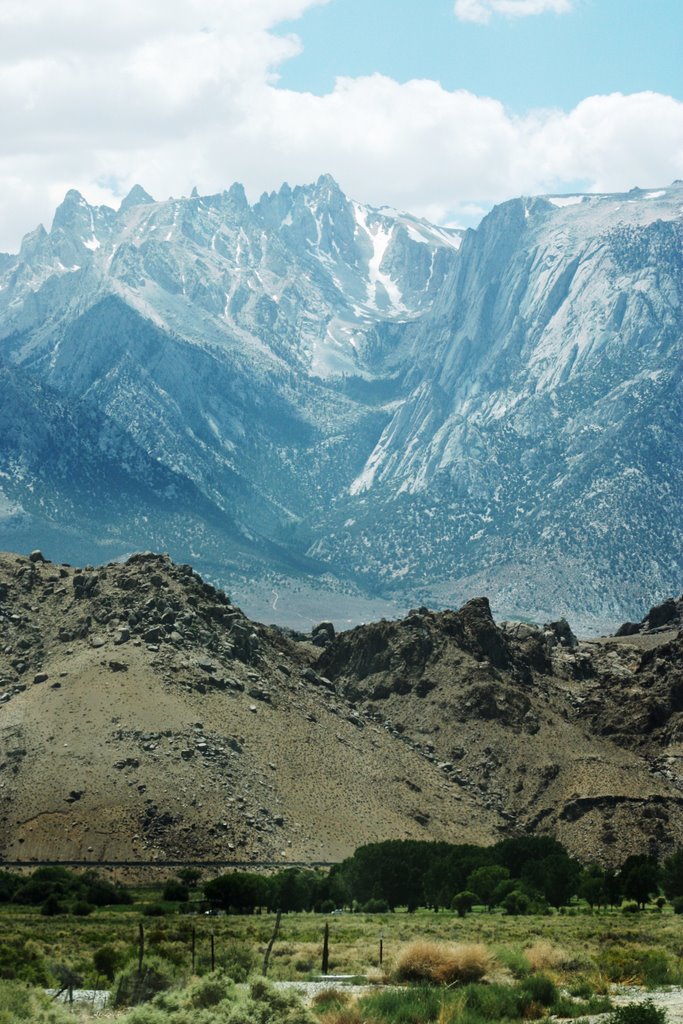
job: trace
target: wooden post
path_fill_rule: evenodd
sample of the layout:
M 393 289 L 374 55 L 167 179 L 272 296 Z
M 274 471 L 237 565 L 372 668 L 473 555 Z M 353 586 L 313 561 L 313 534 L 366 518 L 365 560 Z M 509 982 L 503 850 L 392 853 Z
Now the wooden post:
M 324 977 L 328 974 L 329 964 L 329 925 L 327 922 L 325 925 L 323 946 L 322 959 L 322 968 L 321 972 Z
M 191 949 L 192 971 L 193 975 L 195 973 L 196 957 L 196 930 L 193 925 L 191 935 Z
M 214 933 L 211 933 L 211 971 L 213 972 L 215 969 L 215 938 Z
M 271 952 L 279 930 L 282 911 L 278 909 L 273 933 L 269 942 L 265 955 L 263 965 L 263 976 L 265 977 L 267 974 Z
M 379 966 L 381 967 L 383 963 L 383 934 L 381 931 L 379 942 Z
M 144 953 L 144 927 L 142 922 L 140 922 L 139 927 L 139 949 L 138 970 L 138 974 L 141 975 L 142 973 Z

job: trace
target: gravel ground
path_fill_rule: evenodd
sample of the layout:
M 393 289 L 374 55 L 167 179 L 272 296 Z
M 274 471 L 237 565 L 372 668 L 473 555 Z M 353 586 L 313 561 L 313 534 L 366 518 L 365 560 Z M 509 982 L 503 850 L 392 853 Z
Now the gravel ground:
M 73 996 L 73 1003 L 81 1005 L 87 1004 L 97 1011 L 105 1008 L 108 1002 L 110 994 L 108 990 L 88 990 L 74 989 L 72 994 Z M 67 990 L 59 994 L 55 1001 L 61 1003 L 69 1003 L 69 994 Z M 58 989 L 47 989 L 46 994 L 53 997 L 57 996 Z
M 664 1008 L 667 1013 L 667 1017 L 670 1024 L 683 1024 L 683 987 L 674 987 L 652 991 L 636 986 L 617 986 L 611 994 L 611 998 L 615 1005 L 620 1006 L 643 1001 L 649 999 L 658 1007 Z
M 305 998 L 306 1002 L 311 1002 L 316 995 L 330 989 L 341 989 L 345 992 L 355 996 L 360 996 L 370 991 L 378 989 L 376 985 L 359 985 L 347 984 L 344 979 L 332 977 L 324 980 L 310 982 L 300 981 L 288 982 L 282 981 L 273 983 L 276 988 L 298 992 Z
M 650 990 L 636 986 L 616 986 L 609 995 L 616 1007 L 644 1001 L 649 999 L 657 1006 L 666 1010 L 669 1024 L 683 1024 L 683 987 L 674 987 L 656 990 Z M 376 985 L 367 985 L 348 984 L 344 977 L 331 977 L 323 980 L 313 981 L 282 981 L 273 983 L 276 988 L 298 992 L 310 1003 L 317 994 L 330 989 L 339 988 L 355 996 L 360 996 L 368 992 L 378 990 Z M 75 1004 L 83 1005 L 87 1004 L 97 1011 L 105 1008 L 109 997 L 109 991 L 81 990 L 74 989 L 73 1000 Z M 585 1019 L 596 1024 L 604 1019 L 604 1015 L 597 1015 Z M 57 1001 L 63 1003 L 68 1002 L 68 993 L 61 994 Z M 57 990 L 47 990 L 48 995 L 56 995 Z

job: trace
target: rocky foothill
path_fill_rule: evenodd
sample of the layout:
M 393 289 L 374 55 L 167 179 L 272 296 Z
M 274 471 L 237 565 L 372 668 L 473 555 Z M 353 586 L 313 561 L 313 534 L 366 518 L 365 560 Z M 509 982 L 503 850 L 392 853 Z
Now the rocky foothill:
M 683 842 L 683 670 L 681 666 L 683 598 L 652 609 L 640 624 L 625 624 L 614 637 L 579 641 L 564 619 L 544 626 L 494 621 L 486 598 L 472 599 L 458 611 L 415 610 L 399 622 L 382 620 L 338 634 L 331 622 L 322 622 L 308 635 L 250 622 L 225 593 L 204 582 L 189 565 L 175 565 L 166 555 L 142 554 L 97 568 L 53 564 L 37 551 L 28 556 L 0 555 L 0 854 L 6 861 L 65 860 L 152 862 L 195 859 L 245 862 L 334 861 L 366 842 L 389 838 L 426 838 L 485 843 L 525 831 L 553 834 L 578 856 L 618 864 L 629 852 L 665 851 Z

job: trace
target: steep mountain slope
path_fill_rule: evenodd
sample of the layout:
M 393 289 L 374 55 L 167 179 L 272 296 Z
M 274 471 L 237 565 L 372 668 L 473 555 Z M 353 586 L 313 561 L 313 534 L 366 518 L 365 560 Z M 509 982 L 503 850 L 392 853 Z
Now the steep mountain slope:
M 403 345 L 414 388 L 389 421 L 343 507 L 349 527 L 335 530 L 316 551 L 330 558 L 362 558 L 371 577 L 418 588 L 428 575 L 427 593 L 447 602 L 484 588 L 505 613 L 538 617 L 570 612 L 584 628 L 593 620 L 615 622 L 621 610 L 680 587 L 683 545 L 680 509 L 683 498 L 682 430 L 683 420 L 683 183 L 669 189 L 623 195 L 511 201 L 495 209 L 463 242 L 459 257 L 432 310 L 404 332 Z
M 579 643 L 563 621 L 544 628 L 494 623 L 486 599 L 474 599 L 457 612 L 416 611 L 402 621 L 374 623 L 337 635 L 324 623 L 312 635 L 290 634 L 249 621 L 224 593 L 203 582 L 189 565 L 174 565 L 166 556 L 136 555 L 125 563 L 83 570 L 9 554 L 0 557 L 0 853 L 6 860 L 63 859 L 146 861 L 201 858 L 227 860 L 335 860 L 363 842 L 386 838 L 416 837 L 487 843 L 506 835 L 535 832 L 556 834 L 578 856 L 618 864 L 628 852 L 665 851 L 683 841 L 681 632 L 679 618 L 656 613 L 633 635 Z
M 586 632 L 610 627 L 682 588 L 683 546 L 679 509 L 683 500 L 682 423 L 683 184 L 622 195 L 519 199 L 503 204 L 465 236 L 389 210 L 372 210 L 346 199 L 331 177 L 311 186 L 281 189 L 250 206 L 240 185 L 218 195 L 157 202 L 136 186 L 116 213 L 69 192 L 48 233 L 41 227 L 25 238 L 20 254 L 0 261 L 0 364 L 28 375 L 66 409 L 82 407 L 107 424 L 110 463 L 130 467 L 129 444 L 198 496 L 192 546 L 170 500 L 165 509 L 121 495 L 116 514 L 128 527 L 113 530 L 112 556 L 148 546 L 163 547 L 252 596 L 260 610 L 272 604 L 271 588 L 289 595 L 274 610 L 292 625 L 307 613 L 296 589 L 323 588 L 330 615 L 359 621 L 367 613 L 353 598 L 383 598 L 401 610 L 421 601 L 444 606 L 486 591 L 497 613 L 540 621 L 565 614 Z M 59 481 L 59 497 L 42 516 L 26 478 L 15 473 L 16 445 L 0 434 L 0 536 L 18 547 L 25 535 L 8 532 L 9 508 L 32 507 L 34 540 L 56 555 L 81 499 L 96 505 L 99 493 L 69 474 Z M 89 551 L 98 551 L 106 518 L 79 517 Z M 133 465 L 138 495 L 148 487 L 141 462 Z M 158 540 L 150 542 L 144 514 L 154 521 Z M 31 415 L 25 420 L 27 447 L 40 450 L 31 440 Z
M 5 642 L 0 657 L 0 855 L 8 859 L 50 858 L 149 860 L 199 857 L 246 860 L 337 859 L 361 842 L 392 836 L 411 836 L 434 835 L 484 841 L 497 833 L 498 815 L 479 811 L 476 800 L 441 778 L 427 759 L 398 745 L 380 725 L 360 715 L 310 668 L 320 649 L 247 620 L 223 592 L 203 583 L 188 565 L 174 566 L 166 557 L 137 555 L 125 564 L 82 571 L 5 554 L 0 560 L 0 615 Z
M 512 829 L 551 833 L 585 859 L 595 852 L 610 860 L 636 830 L 641 848 L 663 849 L 683 823 L 681 716 L 683 688 L 680 623 L 631 643 L 611 639 L 578 643 L 564 619 L 543 628 L 517 624 L 494 624 L 487 599 L 474 599 L 457 612 L 434 613 L 422 608 L 402 621 L 362 626 L 343 634 L 326 650 L 318 666 L 359 709 L 383 723 L 410 748 L 431 756 L 445 776 L 479 798 L 487 810 L 496 810 Z

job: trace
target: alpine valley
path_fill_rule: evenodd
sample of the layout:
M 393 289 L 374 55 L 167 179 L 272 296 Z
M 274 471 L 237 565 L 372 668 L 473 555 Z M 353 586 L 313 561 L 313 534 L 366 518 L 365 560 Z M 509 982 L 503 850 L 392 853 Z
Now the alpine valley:
M 404 612 L 413 606 L 447 607 L 485 592 L 497 617 L 545 621 L 565 615 L 580 632 L 602 631 L 681 590 L 683 577 L 683 183 L 624 194 L 520 198 L 498 205 L 475 230 L 445 229 L 387 208 L 373 209 L 348 199 L 329 175 L 310 186 L 281 189 L 250 206 L 241 185 L 217 195 L 155 201 L 137 185 L 115 211 L 68 192 L 48 232 L 42 226 L 25 237 L 18 255 L 0 254 L 0 549 L 28 551 L 39 546 L 55 560 L 99 563 L 120 560 L 138 549 L 164 550 L 229 590 L 252 617 L 308 627 L 323 615 L 341 625 Z

